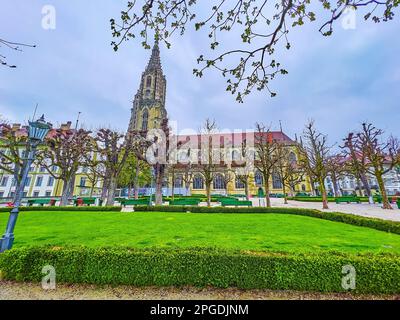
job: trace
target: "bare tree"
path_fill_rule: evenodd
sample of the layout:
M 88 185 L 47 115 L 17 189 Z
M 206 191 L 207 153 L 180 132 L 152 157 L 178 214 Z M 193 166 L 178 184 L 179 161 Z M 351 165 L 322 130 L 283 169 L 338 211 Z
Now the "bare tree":
M 299 174 L 297 169 L 296 171 L 297 161 L 291 157 L 292 151 L 287 143 L 281 142 L 277 142 L 276 149 L 275 154 L 276 152 L 276 160 L 274 170 L 278 175 L 282 183 L 282 187 L 284 196 L 284 203 L 287 204 L 287 194 L 286 189 L 288 185 L 293 191 L 294 189 L 293 185 L 302 181 L 298 179 L 300 178 L 295 176 Z M 302 178 L 302 175 L 299 176 Z
M 399 5 L 399 0 L 376 1 L 367 0 L 319 1 L 320 7 L 315 6 L 310 0 L 278 0 L 274 1 L 262 0 L 236 0 L 232 1 L 220 0 L 215 0 L 210 3 L 191 0 L 136 0 L 128 2 L 126 9 L 122 11 L 118 22 L 114 19 L 110 19 L 112 35 L 117 39 L 111 43 L 116 52 L 124 41 L 140 36 L 144 47 L 149 48 L 149 32 L 154 31 L 156 40 L 162 41 L 170 48 L 170 39 L 176 33 L 183 35 L 188 27 L 192 25 L 198 30 L 206 29 L 210 40 L 209 44 L 212 51 L 217 53 L 211 57 L 199 56 L 197 60 L 199 68 L 192 70 L 196 76 L 201 77 L 206 69 L 214 69 L 221 73 L 227 80 L 227 90 L 236 95 L 237 101 L 242 102 L 243 96 L 248 94 L 254 89 L 260 90 L 267 89 L 273 97 L 277 94 L 270 89 L 270 83 L 276 76 L 287 73 L 274 54 L 282 49 L 290 50 L 291 46 L 288 35 L 290 30 L 319 19 L 320 23 L 319 32 L 324 36 L 330 36 L 333 32 L 334 24 L 351 9 L 363 12 L 365 20 L 371 20 L 375 22 L 384 22 L 392 20 L 394 16 L 394 11 Z M 237 42 L 231 41 L 229 50 L 220 50 L 224 32 L 237 31 Z M 210 9 L 199 8 L 200 3 L 205 3 Z
M 200 132 L 201 136 L 200 148 L 201 146 L 200 155 L 200 161 L 199 168 L 204 178 L 205 187 L 206 187 L 207 206 L 211 206 L 211 187 L 216 173 L 220 164 L 220 149 L 219 140 L 217 146 L 215 146 L 213 141 L 213 137 L 217 132 L 217 126 L 215 120 L 207 119 L 206 120 Z
M 273 138 L 269 128 L 266 128 L 263 124 L 257 123 L 256 126 L 255 138 L 254 144 L 257 157 L 256 156 L 255 163 L 255 167 L 262 173 L 266 197 L 266 203 L 267 207 L 271 207 L 270 194 L 270 181 L 275 168 L 276 163 L 278 160 L 276 152 L 278 147 L 278 143 Z
M 362 123 L 362 130 L 356 134 L 357 140 L 357 145 L 359 149 L 359 153 L 366 159 L 366 166 L 367 172 L 375 176 L 382 196 L 382 207 L 385 209 L 392 209 L 392 208 L 388 200 L 387 194 L 384 183 L 383 176 L 388 172 L 393 169 L 397 162 L 397 154 L 399 146 L 398 140 L 392 137 L 386 140 L 383 139 L 384 132 L 369 123 Z
M 331 147 L 327 146 L 327 136 L 315 130 L 314 121 L 311 120 L 306 126 L 303 135 L 304 144 L 299 149 L 301 153 L 300 160 L 302 167 L 314 177 L 316 178 L 322 198 L 323 205 L 323 209 L 329 209 L 325 184 L 325 180 L 328 174 L 328 160 Z
M 339 180 L 344 177 L 347 171 L 346 166 L 345 158 L 343 154 L 335 154 L 330 156 L 329 155 L 327 162 L 328 174 L 332 181 L 333 186 L 334 196 L 337 197 L 341 196 L 341 192 L 339 188 Z
M 344 152 L 346 159 L 346 166 L 347 172 L 355 177 L 358 185 L 359 190 L 361 191 L 361 186 L 359 182 L 361 182 L 364 188 L 365 193 L 370 199 L 370 203 L 373 203 L 371 189 L 367 177 L 367 160 L 364 153 L 360 149 L 359 142 L 357 139 L 357 135 L 353 133 L 349 133 L 345 139 L 343 139 L 344 143 L 341 147 Z
M 124 166 L 131 149 L 131 135 L 127 134 L 125 135 L 110 129 L 98 129 L 95 138 L 97 142 L 96 145 L 96 151 L 99 156 L 99 161 L 104 168 L 104 171 L 107 175 L 108 190 L 106 200 L 106 205 L 109 206 L 113 205 L 114 201 L 115 193 L 117 186 L 118 177 Z
M 84 154 L 91 152 L 89 147 L 91 143 L 90 131 L 82 129 L 77 130 L 60 128 L 52 131 L 45 141 L 45 146 L 37 151 L 37 158 L 41 166 L 43 166 L 48 172 L 48 173 L 56 179 L 62 180 L 63 186 L 60 205 L 64 206 L 68 204 L 68 200 L 73 194 L 76 173 L 80 166 L 84 165 Z
M 16 182 L 16 188 L 17 190 L 22 178 L 22 170 L 26 162 L 21 151 L 22 149 L 26 148 L 27 142 L 27 133 L 19 128 L 13 127 L 5 122 L 0 124 L 0 142 L 1 146 L 0 153 L 0 169 L 7 173 L 12 174 Z

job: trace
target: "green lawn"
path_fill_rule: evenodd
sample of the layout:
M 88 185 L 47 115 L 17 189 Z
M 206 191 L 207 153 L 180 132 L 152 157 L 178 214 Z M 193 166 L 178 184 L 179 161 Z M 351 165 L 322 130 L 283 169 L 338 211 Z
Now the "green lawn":
M 156 247 L 213 247 L 253 250 L 263 250 L 299 252 L 313 252 L 331 249 L 347 252 L 376 252 L 380 251 L 400 253 L 400 235 L 392 234 L 372 229 L 308 217 L 285 214 L 203 214 L 144 212 L 130 213 L 108 212 L 23 212 L 19 216 L 15 232 L 15 247 L 46 244 L 60 246 L 66 245 L 105 246 Z M 8 214 L 0 213 L 0 228 L 4 230 Z

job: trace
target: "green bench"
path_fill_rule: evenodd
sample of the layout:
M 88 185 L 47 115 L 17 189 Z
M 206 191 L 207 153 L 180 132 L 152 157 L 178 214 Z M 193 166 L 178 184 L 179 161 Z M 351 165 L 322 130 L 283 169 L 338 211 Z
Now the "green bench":
M 78 198 L 74 199 L 74 205 L 77 206 L 78 206 L 80 201 L 82 201 L 81 204 L 90 206 L 91 205 L 95 204 L 96 198 Z
M 222 207 L 223 206 L 236 206 L 234 207 L 241 206 L 245 206 L 250 207 L 252 206 L 252 202 L 250 201 L 240 201 L 236 199 L 225 199 L 220 201 Z
M 200 204 L 200 199 L 196 199 L 197 198 L 193 199 L 177 199 L 169 202 L 169 204 L 175 206 L 173 205 L 188 206 L 198 206 L 199 202 Z
M 125 200 L 121 200 L 121 204 L 125 207 L 127 205 L 149 205 L 149 199 L 123 199 Z
M 353 202 L 357 203 L 361 203 L 361 201 L 359 197 L 336 197 L 335 200 L 336 203 L 338 204 L 342 202 L 349 203 Z
M 400 208 L 400 198 L 398 198 L 397 201 L 397 206 L 399 210 Z
M 43 206 L 46 205 L 54 206 L 56 202 L 56 200 L 54 199 L 29 199 L 28 202 L 28 206 L 34 206 L 32 205 L 36 204 Z

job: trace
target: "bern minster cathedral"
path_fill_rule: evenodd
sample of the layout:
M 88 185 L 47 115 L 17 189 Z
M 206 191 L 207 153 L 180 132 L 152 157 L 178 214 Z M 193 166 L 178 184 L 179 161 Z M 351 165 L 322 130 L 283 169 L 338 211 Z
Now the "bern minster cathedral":
M 163 119 L 167 118 L 166 101 L 166 79 L 162 69 L 159 46 L 157 42 L 153 46 L 150 59 L 145 70 L 142 74 L 139 88 L 134 98 L 128 130 L 145 132 L 152 129 L 159 129 Z M 235 148 L 234 144 L 241 144 L 248 139 L 248 133 L 239 134 L 235 133 L 215 133 L 212 139 L 217 142 L 219 150 L 226 150 L 229 144 L 228 153 L 232 154 L 229 163 L 222 161 L 213 174 L 213 182 L 211 188 L 212 194 L 243 194 L 248 191 L 250 195 L 256 195 L 260 188 L 264 189 L 263 175 L 255 168 L 249 175 L 246 191 L 244 181 L 236 175 L 234 155 L 240 153 L 240 148 Z M 187 175 L 188 171 L 182 166 L 177 165 L 182 170 L 173 170 L 173 174 L 168 170 L 164 182 L 163 195 L 180 194 L 206 194 L 205 178 L 200 169 L 196 171 L 196 166 L 192 166 L 190 185 L 188 189 Z M 197 156 L 201 151 L 202 134 L 195 135 L 178 135 L 177 140 L 184 150 L 185 144 L 190 145 L 191 153 Z M 297 157 L 294 146 L 296 142 L 291 139 L 281 131 L 272 131 L 267 133 L 267 139 L 273 139 L 284 143 L 293 150 L 293 160 Z M 274 174 L 269 184 L 271 193 L 283 193 L 283 187 L 278 176 Z M 306 179 L 296 187 L 296 191 L 311 192 L 310 182 Z M 258 133 L 251 132 L 252 137 Z M 256 154 L 253 147 L 252 153 Z M 193 148 L 193 139 L 195 141 Z

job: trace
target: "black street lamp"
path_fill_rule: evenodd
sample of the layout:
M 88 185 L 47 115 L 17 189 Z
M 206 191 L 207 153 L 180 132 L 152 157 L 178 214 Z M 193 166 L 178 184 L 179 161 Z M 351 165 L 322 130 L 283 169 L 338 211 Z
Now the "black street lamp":
M 28 177 L 29 169 L 35 159 L 37 146 L 43 141 L 50 129 L 51 129 L 52 125 L 44 120 L 44 114 L 42 117 L 36 121 L 29 121 L 28 135 L 28 139 L 26 149 L 26 153 L 27 157 L 24 161 L 24 165 L 22 169 L 22 175 L 21 180 L 17 188 L 15 201 L 8 220 L 5 234 L 3 236 L 0 240 L 0 252 L 11 249 L 14 241 L 14 231 L 15 225 L 17 220 L 22 199 L 27 177 Z

